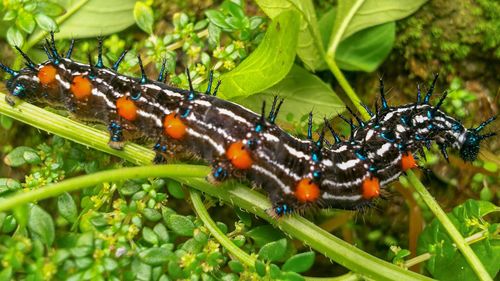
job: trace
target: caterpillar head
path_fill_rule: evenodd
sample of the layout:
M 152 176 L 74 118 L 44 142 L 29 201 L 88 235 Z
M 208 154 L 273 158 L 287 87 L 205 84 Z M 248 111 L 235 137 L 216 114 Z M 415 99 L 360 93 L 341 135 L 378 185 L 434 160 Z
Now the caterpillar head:
M 464 139 L 462 144 L 460 148 L 460 157 L 465 161 L 473 161 L 477 158 L 480 148 L 480 142 L 485 139 L 492 136 L 496 135 L 496 133 L 490 133 L 482 135 L 481 136 L 480 132 L 484 127 L 495 120 L 497 116 L 494 116 L 485 121 L 476 128 L 472 128 L 465 131 L 464 135 Z

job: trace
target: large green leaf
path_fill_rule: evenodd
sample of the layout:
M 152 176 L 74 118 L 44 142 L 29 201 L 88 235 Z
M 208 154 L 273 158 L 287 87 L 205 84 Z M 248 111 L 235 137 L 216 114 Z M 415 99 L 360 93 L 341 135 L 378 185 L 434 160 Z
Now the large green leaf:
M 370 72 L 375 70 L 386 58 L 393 46 L 395 39 L 395 22 L 392 21 L 387 23 L 367 28 L 357 32 L 341 41 L 336 52 L 335 61 L 341 69 L 352 71 L 363 71 Z M 336 16 L 337 9 L 333 8 L 323 15 L 319 21 L 320 32 L 323 44 L 326 46 L 331 35 Z M 319 67 L 319 69 L 327 69 L 326 63 Z
M 360 30 L 377 25 L 406 17 L 414 12 L 428 0 L 355 0 L 351 1 L 343 0 L 339 0 L 338 5 L 338 12 L 335 23 L 332 30 L 327 53 L 329 57 L 333 58 L 341 40 L 346 38 Z
M 283 79 L 292 67 L 295 57 L 299 27 L 300 17 L 298 13 L 294 11 L 286 11 L 275 17 L 275 18 L 269 27 L 262 41 L 255 51 L 251 54 L 240 64 L 236 68 L 220 77 L 222 83 L 220 89 L 220 96 L 227 98 L 232 98 L 242 96 L 248 96 L 266 89 L 274 85 Z
M 363 71 L 370 72 L 375 70 L 386 58 L 389 54 L 393 46 L 395 40 L 396 26 L 395 22 L 390 22 L 372 27 L 360 31 L 340 42 L 335 58 L 338 65 L 341 69 L 353 71 Z
M 314 111 L 313 119 L 316 124 L 322 122 L 324 117 L 330 118 L 343 111 L 345 107 L 343 103 L 331 88 L 318 77 L 298 66 L 294 66 L 288 75 L 279 83 L 273 87 L 268 89 L 261 93 L 246 98 L 242 98 L 235 100 L 240 104 L 242 104 L 259 113 L 264 99 L 269 104 L 272 100 L 275 95 L 285 99 L 278 116 L 278 120 L 290 122 L 298 122 L 312 110 Z
M 298 39 L 297 54 L 304 63 L 306 67 L 314 71 L 317 67 L 323 63 L 324 59 L 324 50 L 320 40 L 320 35 L 314 6 L 311 0 L 256 0 L 257 3 L 264 12 L 272 19 L 273 19 L 283 11 L 292 10 L 298 11 L 301 15 L 300 26 L 300 30 Z
M 58 39 L 67 38 L 79 38 L 92 37 L 111 34 L 118 32 L 134 24 L 134 20 L 133 11 L 136 0 L 109 0 L 105 1 L 95 0 L 59 0 L 58 3 L 66 9 L 66 13 L 56 19 L 56 21 L 59 25 L 59 31 L 56 35 Z M 34 33 L 30 36 L 24 49 L 29 49 L 43 39 L 47 32 L 37 28 Z

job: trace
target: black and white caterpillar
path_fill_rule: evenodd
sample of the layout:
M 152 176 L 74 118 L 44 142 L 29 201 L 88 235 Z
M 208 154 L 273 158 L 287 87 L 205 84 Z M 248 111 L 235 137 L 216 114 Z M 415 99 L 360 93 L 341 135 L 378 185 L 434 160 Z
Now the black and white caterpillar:
M 243 178 L 264 189 L 268 194 L 273 206 L 271 213 L 278 216 L 305 209 L 309 207 L 355 209 L 371 204 L 380 194 L 382 187 L 395 180 L 405 171 L 417 166 L 413 154 L 434 142 L 438 144 L 446 159 L 448 146 L 457 149 L 462 160 L 473 161 L 478 157 L 480 142 L 496 133 L 481 134 L 482 130 L 496 118 L 490 118 L 475 128 L 467 129 L 460 122 L 441 111 L 440 107 L 446 96 L 446 92 L 435 106 L 429 104 L 438 75 L 423 98 L 418 90 L 417 102 L 396 107 L 390 106 L 385 99 L 383 85 L 380 90 L 381 106 L 373 112 L 366 108 L 372 119 L 365 122 L 355 115 L 358 125 L 351 123 L 351 133 L 348 139 L 342 141 L 326 120 L 317 140 L 312 137 L 312 113 L 310 114 L 307 139 L 300 139 L 290 135 L 274 123 L 283 101 L 275 98 L 267 115 L 264 101 L 260 115 L 234 103 L 216 97 L 219 82 L 212 92 L 212 73 L 205 93 L 195 91 L 190 83 L 190 88 L 186 90 L 172 87 L 164 83 L 164 70 L 156 82 L 147 78 L 139 56 L 142 75 L 139 79 L 117 73 L 117 69 L 125 54 L 110 68 L 104 66 L 102 59 L 102 40 L 100 40 L 97 63 L 82 64 L 72 60 L 73 41 L 68 53 L 63 57 L 57 50 L 53 39 L 44 46 L 49 60 L 37 65 L 17 47 L 26 62 L 26 68 L 16 71 L 0 63 L 0 68 L 12 76 L 6 83 L 9 93 L 7 101 L 13 105 L 17 98 L 40 104 L 63 107 L 82 120 L 98 121 L 108 125 L 111 147 L 121 149 L 129 133 L 139 134 L 158 141 L 154 147 L 157 154 L 155 161 L 162 162 L 167 155 L 185 152 L 195 153 L 212 165 L 213 169 L 208 179 L 216 182 L 231 177 Z M 334 144 L 325 144 L 325 130 L 329 130 L 335 140 Z

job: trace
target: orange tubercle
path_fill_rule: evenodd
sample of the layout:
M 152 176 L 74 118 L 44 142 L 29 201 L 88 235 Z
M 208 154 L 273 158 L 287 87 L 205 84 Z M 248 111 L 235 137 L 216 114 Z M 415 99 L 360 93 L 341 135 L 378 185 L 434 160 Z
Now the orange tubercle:
M 402 170 L 405 171 L 409 170 L 410 169 L 415 168 L 418 166 L 411 152 L 405 152 L 407 153 L 403 153 L 401 161 Z
M 181 139 L 186 133 L 187 127 L 179 117 L 176 113 L 171 113 L 166 116 L 165 117 L 163 123 L 164 129 L 164 133 L 174 139 Z
M 377 197 L 379 197 L 380 193 L 380 186 L 379 179 L 375 177 L 370 177 L 365 179 L 362 183 L 362 197 L 365 199 L 371 199 Z
M 227 150 L 226 153 L 227 158 L 230 160 L 233 166 L 239 169 L 248 169 L 252 166 L 253 162 L 250 153 L 243 143 L 242 141 L 238 141 L 231 144 Z
M 57 69 L 53 66 L 49 64 L 44 66 L 39 70 L 38 75 L 38 77 L 42 85 L 47 85 L 51 84 L 56 81 Z
M 312 202 L 316 201 L 319 197 L 320 193 L 320 190 L 317 184 L 314 183 L 311 179 L 305 178 L 300 180 L 297 184 L 295 188 L 295 196 L 297 200 L 304 203 L 308 202 Z
M 121 96 L 116 102 L 117 111 L 118 115 L 119 115 L 127 120 L 132 121 L 134 121 L 137 117 L 137 111 L 138 109 L 134 102 L 127 97 L 125 96 Z
M 77 76 L 75 77 L 74 77 L 71 85 L 70 90 L 76 98 L 76 99 L 81 100 L 90 97 L 92 94 L 92 84 L 90 80 L 86 77 L 82 76 Z

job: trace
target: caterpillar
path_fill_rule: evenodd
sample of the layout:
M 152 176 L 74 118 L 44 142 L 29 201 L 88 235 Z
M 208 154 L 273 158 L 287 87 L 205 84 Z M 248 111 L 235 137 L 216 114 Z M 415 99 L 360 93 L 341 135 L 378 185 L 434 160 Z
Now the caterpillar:
M 418 87 L 416 102 L 395 107 L 389 105 L 386 99 L 382 79 L 380 90 L 381 107 L 376 106 L 374 111 L 364 106 L 371 118 L 365 122 L 348 108 L 357 123 L 343 117 L 351 126 L 350 136 L 343 141 L 326 120 L 318 139 L 313 139 L 312 124 L 312 112 L 310 113 L 306 140 L 295 137 L 282 130 L 275 122 L 283 101 L 275 97 L 267 114 L 265 100 L 259 115 L 235 103 L 217 98 L 218 82 L 212 91 L 214 72 L 210 73 L 208 86 L 205 92 L 194 91 L 188 71 L 189 89 L 180 89 L 164 84 L 165 60 L 157 80 L 151 80 L 146 76 L 140 55 L 138 61 L 142 75 L 138 78 L 122 75 L 117 70 L 126 53 L 125 50 L 111 68 L 104 66 L 102 58 L 102 38 L 99 42 L 97 63 L 93 64 L 90 55 L 88 65 L 71 60 L 74 40 L 65 56 L 61 55 L 56 48 L 53 33 L 44 47 L 48 60 L 40 64 L 35 63 L 17 47 L 16 48 L 25 59 L 26 67 L 16 71 L 3 64 L 0 68 L 11 76 L 6 83 L 8 91 L 7 102 L 14 106 L 17 99 L 64 108 L 78 118 L 107 124 L 110 135 L 109 146 L 121 150 L 125 141 L 138 134 L 157 141 L 153 148 L 156 152 L 155 163 L 164 162 L 168 156 L 186 152 L 193 153 L 212 165 L 212 171 L 206 178 L 215 183 L 231 178 L 245 179 L 264 190 L 272 202 L 271 215 L 280 216 L 302 211 L 312 207 L 350 209 L 358 209 L 371 204 L 380 197 L 382 189 L 406 171 L 418 166 L 414 154 L 436 142 L 444 157 L 448 159 L 447 148 L 457 149 L 462 160 L 471 161 L 477 159 L 481 142 L 496 133 L 481 134 L 482 130 L 497 117 L 491 117 L 475 128 L 466 128 L 457 120 L 439 109 L 447 95 L 446 91 L 435 106 L 430 104 L 438 74 L 434 78 L 424 97 Z M 327 129 L 333 138 L 335 143 L 327 143 L 325 136 Z

